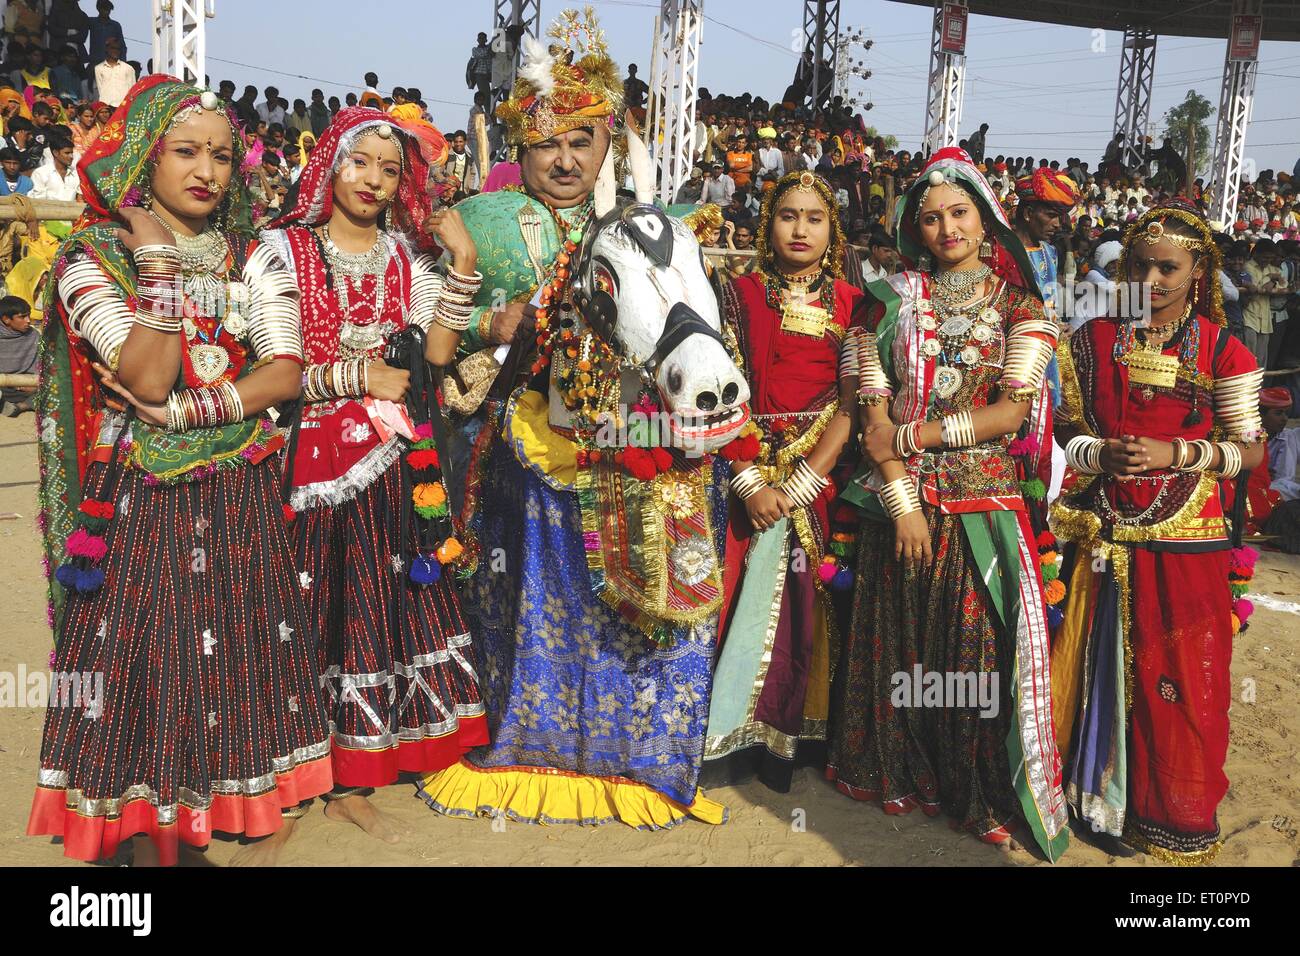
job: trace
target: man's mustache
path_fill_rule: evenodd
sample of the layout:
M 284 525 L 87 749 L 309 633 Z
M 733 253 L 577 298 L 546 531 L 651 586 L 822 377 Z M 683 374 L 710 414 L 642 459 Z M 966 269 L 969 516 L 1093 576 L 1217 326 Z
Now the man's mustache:
M 565 177 L 580 176 L 581 172 L 580 168 L 575 166 L 569 169 L 565 169 L 558 166 L 554 166 L 549 173 L 549 178 L 556 179 Z

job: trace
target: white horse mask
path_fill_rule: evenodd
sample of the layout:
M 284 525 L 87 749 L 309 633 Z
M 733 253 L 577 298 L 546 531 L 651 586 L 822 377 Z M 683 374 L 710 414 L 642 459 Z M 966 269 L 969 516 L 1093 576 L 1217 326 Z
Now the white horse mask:
M 689 227 L 652 206 L 635 202 L 609 212 L 591 227 L 579 259 L 573 289 L 573 303 L 587 326 L 620 355 L 625 372 L 655 386 L 668 419 L 672 444 L 689 452 L 713 452 L 735 438 L 748 419 L 749 387 L 723 344 L 717 299 L 705 270 L 702 252 Z

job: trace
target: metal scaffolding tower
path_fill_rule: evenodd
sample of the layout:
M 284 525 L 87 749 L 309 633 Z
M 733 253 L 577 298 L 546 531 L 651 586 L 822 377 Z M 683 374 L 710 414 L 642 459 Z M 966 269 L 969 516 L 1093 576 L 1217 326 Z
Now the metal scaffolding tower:
M 215 0 L 153 0 L 153 41 L 152 56 L 154 72 L 174 76 L 202 87 L 206 85 L 205 59 L 206 55 L 205 36 L 205 20 L 215 16 Z
M 656 175 L 658 195 L 665 204 L 671 204 L 681 186 L 688 178 L 693 159 L 698 85 L 699 51 L 702 36 L 703 0 L 661 0 L 661 11 L 656 23 L 653 63 L 645 136 Z
M 1211 217 L 1228 226 L 1236 219 L 1244 161 L 1246 131 L 1251 116 L 1258 65 L 1257 54 L 1262 25 L 1262 0 L 1235 0 L 1232 23 L 1225 58 L 1210 190 L 1212 195 Z
M 1142 165 L 1150 115 L 1157 37 L 1153 30 L 1130 28 L 1125 29 L 1113 125 L 1114 135 L 1123 134 L 1124 138 L 1120 161 L 1125 167 Z
M 925 126 L 925 146 L 927 154 L 958 143 L 964 93 L 965 45 L 967 14 L 967 0 L 935 0 Z
M 493 27 L 489 34 L 490 41 L 495 41 L 495 31 L 504 27 L 523 26 L 524 32 L 536 38 L 540 36 L 540 0 L 493 0 Z M 508 89 L 517 73 L 521 57 L 521 42 L 516 42 L 510 76 L 506 89 L 500 93 L 497 100 L 504 100 L 508 94 Z
M 805 0 L 804 8 L 801 58 L 795 81 L 807 80 L 803 106 L 813 113 L 823 111 L 831 100 L 835 81 L 839 34 L 840 0 Z

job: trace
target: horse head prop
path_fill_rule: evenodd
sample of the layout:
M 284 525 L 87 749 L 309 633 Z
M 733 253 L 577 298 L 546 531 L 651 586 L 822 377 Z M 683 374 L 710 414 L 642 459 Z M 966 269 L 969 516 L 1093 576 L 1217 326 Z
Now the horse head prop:
M 626 203 L 603 215 L 589 232 L 579 258 L 573 289 L 573 304 L 587 326 L 620 356 L 621 365 L 658 393 L 673 445 L 697 453 L 712 452 L 734 439 L 749 419 L 749 387 L 724 346 L 717 299 L 706 273 L 701 249 L 688 226 L 648 204 Z

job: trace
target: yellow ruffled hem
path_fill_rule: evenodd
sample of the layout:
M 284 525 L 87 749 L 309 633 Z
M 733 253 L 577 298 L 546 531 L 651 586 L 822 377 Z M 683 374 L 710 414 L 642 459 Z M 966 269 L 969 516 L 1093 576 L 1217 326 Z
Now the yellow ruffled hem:
M 577 775 L 543 768 L 480 769 L 463 761 L 422 779 L 417 791 L 433 810 L 446 815 L 466 817 L 502 815 L 517 822 L 546 825 L 574 824 L 594 827 L 617 821 L 638 829 L 653 830 L 671 828 L 689 818 L 715 825 L 725 823 L 729 811 L 697 790 L 695 800 L 688 806 L 675 802 L 647 786 L 616 778 Z

